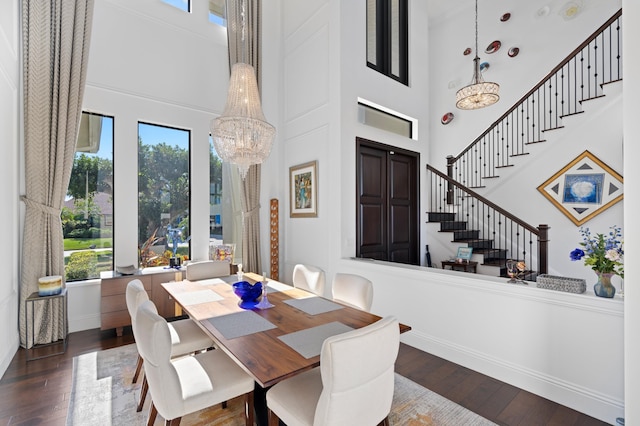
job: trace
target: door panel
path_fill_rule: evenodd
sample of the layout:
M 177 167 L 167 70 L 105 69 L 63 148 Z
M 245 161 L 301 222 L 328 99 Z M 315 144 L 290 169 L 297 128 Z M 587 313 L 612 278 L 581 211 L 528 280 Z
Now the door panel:
M 387 233 L 384 225 L 387 221 L 386 194 L 386 159 L 384 153 L 364 146 L 360 152 L 358 164 L 358 211 L 359 225 L 358 229 L 359 241 L 358 256 L 382 260 L 387 260 Z

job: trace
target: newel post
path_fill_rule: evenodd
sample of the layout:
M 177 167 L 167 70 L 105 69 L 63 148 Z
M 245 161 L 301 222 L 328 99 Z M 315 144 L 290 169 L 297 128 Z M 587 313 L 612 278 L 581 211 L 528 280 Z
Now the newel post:
M 548 241 L 549 243 L 548 234 L 549 226 L 545 224 L 540 224 L 538 227 L 539 232 L 538 245 L 538 269 L 540 274 L 544 274 L 548 273 Z
M 454 179 L 453 172 L 453 168 L 455 161 L 454 156 L 450 155 L 446 157 L 447 161 L 447 175 L 450 179 Z M 453 204 L 454 200 L 454 190 L 452 184 L 449 182 L 447 182 L 446 199 L 447 204 L 449 205 Z

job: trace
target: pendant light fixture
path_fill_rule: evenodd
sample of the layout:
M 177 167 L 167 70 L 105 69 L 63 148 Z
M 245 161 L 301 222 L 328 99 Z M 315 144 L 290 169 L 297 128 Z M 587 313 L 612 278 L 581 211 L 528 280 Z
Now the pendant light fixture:
M 237 165 L 242 178 L 244 179 L 250 166 L 261 163 L 269 156 L 275 135 L 275 128 L 267 122 L 262 110 L 254 67 L 246 62 L 245 19 L 245 4 L 243 0 L 241 16 L 241 37 L 242 61 L 236 63 L 232 66 L 227 99 L 222 115 L 211 121 L 211 133 L 216 151 L 222 160 Z
M 478 55 L 478 0 L 475 0 L 475 53 L 473 78 L 471 84 L 464 87 L 457 91 L 456 96 L 456 107 L 460 109 L 469 110 L 479 109 L 496 103 L 499 99 L 499 84 L 491 82 L 485 82 L 480 71 L 480 59 Z

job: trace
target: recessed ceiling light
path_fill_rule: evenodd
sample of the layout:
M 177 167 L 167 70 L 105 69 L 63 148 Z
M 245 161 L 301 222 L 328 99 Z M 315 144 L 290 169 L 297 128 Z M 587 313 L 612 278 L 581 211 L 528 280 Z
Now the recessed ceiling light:
M 580 12 L 582 8 L 581 4 L 575 1 L 570 1 L 565 4 L 561 9 L 559 13 L 565 20 L 569 20 L 575 18 Z
M 548 6 L 544 6 L 538 9 L 535 14 L 536 18 L 542 18 L 548 16 L 550 12 L 550 7 L 547 5 Z

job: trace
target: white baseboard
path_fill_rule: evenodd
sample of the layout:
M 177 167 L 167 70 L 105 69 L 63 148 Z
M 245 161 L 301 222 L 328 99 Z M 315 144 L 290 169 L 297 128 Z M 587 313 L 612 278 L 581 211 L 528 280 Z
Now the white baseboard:
M 452 343 L 438 339 L 420 332 L 412 331 L 401 336 L 402 342 L 429 353 L 535 394 L 613 425 L 617 417 L 624 417 L 624 401 L 609 396 L 590 389 L 585 388 L 536 371 L 530 370 Z
M 0 373 L 1 371 L 3 376 L 8 367 L 12 361 L 17 352 L 19 348 L 19 334 L 15 332 L 14 338 L 9 341 L 6 345 L 3 345 L 5 349 L 0 360 Z

